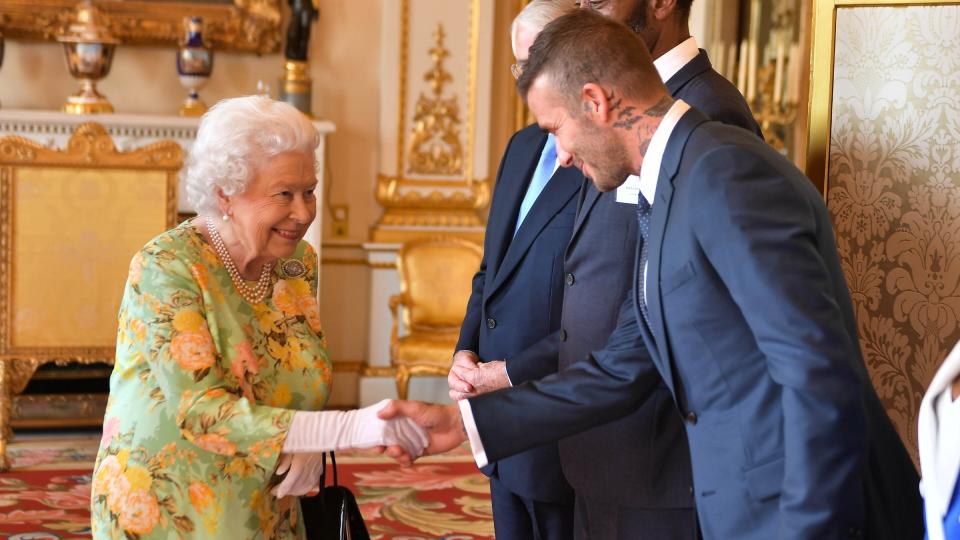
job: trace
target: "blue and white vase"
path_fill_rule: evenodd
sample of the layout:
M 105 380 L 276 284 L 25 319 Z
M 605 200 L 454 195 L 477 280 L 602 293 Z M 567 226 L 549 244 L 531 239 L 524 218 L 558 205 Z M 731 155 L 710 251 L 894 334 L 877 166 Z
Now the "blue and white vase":
M 213 66 L 213 51 L 203 40 L 203 22 L 201 17 L 190 17 L 186 22 L 186 32 L 177 53 L 177 70 L 180 82 L 188 91 L 188 95 L 179 109 L 180 116 L 199 116 L 206 112 L 207 107 L 198 95 L 198 90 L 205 85 L 212 72 Z

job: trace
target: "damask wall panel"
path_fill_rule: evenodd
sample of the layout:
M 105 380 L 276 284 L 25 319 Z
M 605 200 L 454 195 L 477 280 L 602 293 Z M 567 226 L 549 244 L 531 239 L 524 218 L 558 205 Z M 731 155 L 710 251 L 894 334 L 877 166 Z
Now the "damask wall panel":
M 903 440 L 916 460 L 917 409 L 925 390 L 940 363 L 960 336 L 960 95 L 960 5 L 897 7 L 850 7 L 837 9 L 830 138 L 826 190 L 827 200 L 838 238 L 838 246 L 856 310 L 862 350 L 873 382 Z

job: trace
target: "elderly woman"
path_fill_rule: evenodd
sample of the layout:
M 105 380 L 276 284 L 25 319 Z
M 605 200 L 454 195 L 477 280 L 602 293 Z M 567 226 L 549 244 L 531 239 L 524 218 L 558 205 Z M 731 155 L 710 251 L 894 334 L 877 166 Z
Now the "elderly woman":
M 921 491 L 924 497 L 927 538 L 931 540 L 960 540 L 960 483 L 957 478 L 960 473 L 960 343 L 958 343 L 936 373 L 921 403 L 919 414 L 919 453 L 922 474 Z
M 320 140 L 313 125 L 293 107 L 264 97 L 256 96 L 221 101 L 203 117 L 186 173 L 187 195 L 200 216 L 152 239 L 132 260 L 120 312 L 116 357 L 102 441 L 95 468 L 91 505 L 94 538 L 301 538 L 305 535 L 298 497 L 318 485 L 321 451 L 399 444 L 419 454 L 428 441 L 421 429 L 410 422 L 382 421 L 375 416 L 382 404 L 350 412 L 319 412 L 330 394 L 331 370 L 317 308 L 317 255 L 302 238 L 316 215 L 314 152 Z

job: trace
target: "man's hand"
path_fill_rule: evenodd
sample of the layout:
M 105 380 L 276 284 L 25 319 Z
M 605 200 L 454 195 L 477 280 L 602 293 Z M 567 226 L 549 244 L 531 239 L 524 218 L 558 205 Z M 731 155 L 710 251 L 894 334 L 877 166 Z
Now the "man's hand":
M 429 455 L 446 452 L 456 447 L 466 441 L 467 437 L 460 413 L 458 405 L 454 404 L 444 406 L 417 401 L 405 401 L 395 400 L 379 411 L 378 416 L 382 419 L 386 420 L 399 417 L 406 417 L 425 430 L 429 438 L 429 442 L 425 453 Z M 401 446 L 394 445 L 387 448 L 385 454 L 405 466 L 411 464 L 416 456 L 412 456 Z
M 473 351 L 466 350 L 456 351 L 453 357 L 453 362 L 448 377 L 449 395 L 452 400 L 457 401 L 474 395 L 474 388 L 459 375 L 460 371 L 476 369 L 479 358 Z
M 478 364 L 471 368 L 454 365 L 450 374 L 455 374 L 457 378 L 464 381 L 473 388 L 472 392 L 467 393 L 463 397 L 454 399 L 465 399 L 511 386 L 507 374 L 505 360 L 498 360 Z M 454 393 L 451 389 L 451 399 Z

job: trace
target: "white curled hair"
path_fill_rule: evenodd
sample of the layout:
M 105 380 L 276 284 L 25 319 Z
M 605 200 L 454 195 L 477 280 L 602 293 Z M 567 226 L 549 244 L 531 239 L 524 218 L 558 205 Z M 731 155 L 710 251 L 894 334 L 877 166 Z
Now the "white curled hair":
M 512 50 L 515 57 L 517 52 L 516 44 L 517 34 L 521 25 L 532 31 L 539 33 L 547 24 L 560 17 L 577 9 L 572 0 L 531 0 L 518 14 L 513 20 L 511 28 L 511 42 Z
M 272 157 L 290 151 L 301 151 L 312 157 L 319 143 L 319 134 L 307 117 L 287 103 L 276 101 L 264 96 L 255 95 L 221 100 L 202 117 L 196 139 L 190 151 L 184 176 L 188 201 L 199 215 L 216 216 L 220 214 L 216 189 L 221 189 L 225 195 L 231 196 L 243 193 L 259 168 Z

